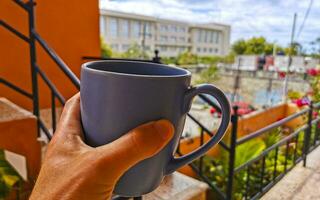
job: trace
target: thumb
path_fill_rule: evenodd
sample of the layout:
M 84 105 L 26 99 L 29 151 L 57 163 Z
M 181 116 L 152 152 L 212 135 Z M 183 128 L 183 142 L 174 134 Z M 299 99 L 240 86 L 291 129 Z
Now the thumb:
M 170 140 L 174 134 L 174 128 L 172 124 L 167 120 L 158 120 L 160 121 L 155 121 L 144 124 L 132 130 L 120 138 L 106 145 L 98 147 L 96 150 L 98 151 L 101 159 L 101 164 L 104 166 L 109 166 L 113 169 L 110 169 L 115 176 L 120 176 L 131 167 L 140 161 L 150 157 L 154 155 L 160 151 Z

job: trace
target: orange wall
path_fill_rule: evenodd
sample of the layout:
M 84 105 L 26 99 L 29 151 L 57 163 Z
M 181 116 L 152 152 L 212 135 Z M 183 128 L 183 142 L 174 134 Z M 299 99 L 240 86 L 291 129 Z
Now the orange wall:
M 36 30 L 58 54 L 79 78 L 80 72 L 80 67 L 83 62 L 82 56 L 100 56 L 99 31 L 99 15 L 98 0 L 57 0 L 49 1 L 38 1 L 35 8 L 36 24 Z M 28 45 L 0 26 L 0 76 L 26 90 L 31 92 L 31 79 L 29 53 Z M 37 56 L 38 64 L 45 72 L 65 97 L 68 98 L 76 92 L 75 88 L 43 50 L 38 44 L 37 49 Z M 10 24 L 28 36 L 28 20 L 26 12 L 19 7 L 11 0 L 0 0 L 0 19 Z M 31 101 L 7 88 L 0 84 L 0 95 L 9 99 L 25 108 L 31 109 Z M 49 91 L 42 81 L 40 81 L 40 102 L 41 107 L 48 107 L 50 102 L 50 95 Z

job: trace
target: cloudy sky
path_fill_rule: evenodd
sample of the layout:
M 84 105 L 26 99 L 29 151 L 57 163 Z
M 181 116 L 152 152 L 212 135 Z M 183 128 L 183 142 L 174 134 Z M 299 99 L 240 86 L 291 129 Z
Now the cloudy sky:
M 231 40 L 234 41 L 240 38 L 248 38 L 254 36 L 264 36 L 271 42 L 275 41 L 280 44 L 287 45 L 290 41 L 290 35 L 294 13 L 298 13 L 296 33 L 296 40 L 307 48 L 307 45 L 316 38 L 320 36 L 320 0 L 314 0 L 308 17 L 299 36 L 297 36 L 310 3 L 310 0 L 100 0 L 100 8 L 105 8 L 114 10 L 153 16 L 163 18 L 174 19 L 196 23 L 216 22 L 230 24 L 232 28 L 232 33 Z

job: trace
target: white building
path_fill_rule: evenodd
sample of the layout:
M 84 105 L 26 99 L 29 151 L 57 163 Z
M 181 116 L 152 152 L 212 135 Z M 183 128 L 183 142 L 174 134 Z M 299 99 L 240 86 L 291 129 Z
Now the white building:
M 125 52 L 132 44 L 136 43 L 140 45 L 144 44 L 145 50 L 151 52 L 157 48 L 160 52 L 160 56 L 176 56 L 180 53 L 188 50 L 198 55 L 224 55 L 228 54 L 230 46 L 230 26 L 228 25 L 214 23 L 206 24 L 192 24 L 179 21 L 162 19 L 148 16 L 126 13 L 104 9 L 100 11 L 100 33 L 113 50 L 119 52 Z

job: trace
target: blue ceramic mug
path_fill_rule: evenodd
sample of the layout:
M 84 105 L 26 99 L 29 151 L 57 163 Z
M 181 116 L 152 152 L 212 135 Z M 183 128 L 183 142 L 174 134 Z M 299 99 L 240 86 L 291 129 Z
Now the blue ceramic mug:
M 154 156 L 142 161 L 131 168 L 120 178 L 114 190 L 114 193 L 122 196 L 140 196 L 154 190 L 161 182 L 164 176 L 170 174 L 180 167 L 189 163 L 205 153 L 222 139 L 229 123 L 230 117 L 230 105 L 224 93 L 212 85 L 206 84 L 193 87 L 190 85 L 191 77 L 191 73 L 186 70 L 161 64 L 143 62 L 121 61 L 112 60 L 108 61 L 99 61 L 89 62 L 82 65 L 81 74 L 81 116 L 87 144 L 94 147 L 109 143 L 117 139 L 132 129 L 144 123 L 155 120 L 163 119 L 167 119 L 171 121 L 175 128 L 175 134 L 171 141 L 158 153 Z M 208 142 L 198 149 L 187 155 L 180 157 L 174 157 L 175 152 L 185 123 L 186 115 L 190 108 L 193 97 L 200 93 L 210 95 L 216 98 L 221 107 L 222 113 L 221 123 L 216 133 Z

